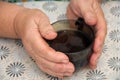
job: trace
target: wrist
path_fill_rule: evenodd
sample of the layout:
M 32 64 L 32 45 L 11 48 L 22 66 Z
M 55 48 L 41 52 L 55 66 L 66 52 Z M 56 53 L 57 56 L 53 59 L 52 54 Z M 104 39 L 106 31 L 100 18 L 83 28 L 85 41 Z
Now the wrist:
M 24 8 L 19 9 L 19 10 L 16 14 L 14 18 L 13 25 L 14 32 L 16 36 L 16 38 L 21 38 L 20 33 L 21 33 L 19 29 L 20 29 L 20 26 L 19 26 L 21 23 L 21 21 L 20 21 L 22 13 L 25 13 L 23 12 L 27 9 L 23 7 Z M 22 27 L 22 26 L 21 25 L 21 27 Z
M 24 7 L 19 6 L 11 3 L 4 2 L 0 2 L 0 11 L 1 9 L 0 16 L 0 23 L 3 23 L 1 24 L 0 25 L 0 37 L 16 38 L 18 38 L 18 37 L 15 33 L 14 27 L 14 23 L 15 19 L 14 21 L 16 15 L 17 15 L 19 11 L 23 9 Z

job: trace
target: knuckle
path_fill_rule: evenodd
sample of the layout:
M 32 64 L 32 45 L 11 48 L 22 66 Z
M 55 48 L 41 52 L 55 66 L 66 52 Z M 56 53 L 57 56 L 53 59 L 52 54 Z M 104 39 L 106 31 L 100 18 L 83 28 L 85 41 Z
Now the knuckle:
M 44 47 L 40 47 L 39 52 L 40 53 L 43 51 L 45 51 L 45 48 Z
M 65 72 L 65 66 L 62 64 L 55 64 L 54 67 L 55 72 Z
M 41 46 L 38 51 L 38 54 L 39 52 L 41 56 L 47 55 L 45 56 L 49 55 L 48 54 L 46 50 L 47 50 L 47 47 L 45 46 Z
M 72 74 L 75 70 L 75 68 L 72 68 L 71 71 Z

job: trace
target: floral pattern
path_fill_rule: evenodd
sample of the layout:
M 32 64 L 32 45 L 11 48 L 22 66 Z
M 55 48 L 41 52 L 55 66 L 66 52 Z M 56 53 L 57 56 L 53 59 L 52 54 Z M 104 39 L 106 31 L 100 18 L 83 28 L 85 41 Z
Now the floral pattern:
M 9 65 L 8 66 L 6 69 L 7 76 L 8 75 L 11 77 L 18 77 L 23 75 L 21 74 L 24 74 L 25 69 L 25 65 L 20 62 L 16 62 L 12 63 Z
M 1 46 L 0 49 L 0 60 L 6 59 L 10 53 L 9 50 L 10 52 L 9 48 L 8 48 L 5 46 Z
M 120 6 L 114 6 L 116 7 L 112 7 L 110 11 L 113 15 L 119 17 L 120 15 Z
M 108 49 L 107 45 L 104 45 L 102 51 L 102 53 L 105 53 Z
M 120 71 L 120 58 L 118 57 L 112 57 L 114 58 L 110 58 L 108 61 L 108 66 L 112 69 L 116 71 Z
M 105 77 L 104 72 L 96 70 L 91 70 L 93 71 L 89 71 L 87 74 L 87 80 L 105 80 L 106 79 L 106 75 Z
M 114 72 L 109 74 L 110 78 L 109 76 L 110 79 L 108 80 L 120 80 L 120 72 L 116 72 L 118 73 Z
M 51 1 L 49 1 L 43 4 L 43 9 L 48 10 L 46 11 L 52 12 L 56 10 L 57 9 L 57 5 L 53 2 Z
M 104 14 L 105 12 L 105 17 L 107 21 L 108 29 L 107 35 L 103 47 L 101 56 L 98 61 L 97 68 L 94 70 L 90 69 L 89 66 L 88 66 L 76 71 L 71 77 L 66 77 L 62 79 L 63 80 L 120 80 L 120 11 L 120 1 L 110 1 L 106 0 L 109 2 L 104 2 L 102 6 L 101 4 Z M 24 47 L 21 40 L 8 39 L 0 38 L 0 80 L 61 80 L 61 79 L 58 78 L 47 74 L 41 71 L 36 64 L 34 59 L 28 55 L 24 48 Z M 7 0 L 8 2 L 25 1 L 23 2 L 25 3 L 17 3 L 17 5 L 18 5 L 30 8 L 37 8 L 42 10 L 46 13 L 49 18 L 51 23 L 58 20 L 66 19 L 66 9 L 68 4 L 68 0 L 64 0 L 60 2 L 58 1 L 60 0 L 55 1 L 51 0 L 47 1 L 43 0 L 45 1 L 30 2 L 24 2 L 27 1 L 28 0 Z
M 66 14 L 60 14 L 59 16 L 58 14 L 57 20 L 62 20 L 66 19 Z
M 16 45 L 22 47 L 23 47 L 22 41 L 18 39 L 19 40 L 15 40 Z
M 46 74 L 50 80 L 63 80 L 56 77 Z
M 109 36 L 112 41 L 116 41 L 119 42 L 120 40 L 120 31 L 118 30 L 113 30 L 115 31 L 111 31 L 109 34 Z

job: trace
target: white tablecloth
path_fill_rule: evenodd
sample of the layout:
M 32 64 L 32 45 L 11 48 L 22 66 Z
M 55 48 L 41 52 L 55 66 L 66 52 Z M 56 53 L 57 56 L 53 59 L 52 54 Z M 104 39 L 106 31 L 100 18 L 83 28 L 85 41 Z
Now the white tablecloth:
M 102 54 L 98 62 L 97 68 L 94 70 L 91 69 L 87 67 L 83 69 L 77 71 L 73 76 L 69 77 L 66 77 L 62 80 L 120 80 L 120 1 L 109 1 L 111 2 L 106 2 L 102 4 L 102 8 L 104 12 L 107 23 L 108 31 L 104 45 L 102 52 Z M 26 52 L 20 40 L 16 40 L 10 39 L 0 38 L 0 80 L 61 80 L 59 79 L 46 74 L 39 69 L 36 65 L 34 61 Z M 66 18 L 65 14 L 67 5 L 68 5 L 68 2 L 64 2 L 54 1 L 55 2 L 50 1 L 50 2 L 45 1 L 41 1 L 39 2 L 35 2 L 17 3 L 17 4 L 25 7 L 32 8 L 36 8 L 40 9 L 48 15 L 50 19 L 51 23 L 57 20 L 64 19 Z

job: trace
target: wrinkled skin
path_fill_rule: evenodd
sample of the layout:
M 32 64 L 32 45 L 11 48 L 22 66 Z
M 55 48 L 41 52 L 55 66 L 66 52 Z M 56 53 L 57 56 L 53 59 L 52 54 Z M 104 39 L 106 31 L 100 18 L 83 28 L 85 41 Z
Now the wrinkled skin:
M 49 46 L 45 41 L 44 38 L 49 40 L 54 39 L 57 35 L 57 34 L 54 30 L 50 24 L 48 17 L 41 11 L 37 9 L 29 9 L 25 8 L 20 11 L 19 12 L 16 16 L 14 22 L 14 27 L 17 35 L 22 41 L 24 45 L 24 46 L 29 54 L 35 61 L 38 66 L 42 71 L 47 73 L 48 74 L 61 78 L 62 78 L 65 76 L 71 76 L 75 70 L 74 66 L 73 65 L 69 60 L 68 58 L 64 53 L 56 51 L 50 47 Z M 100 7 L 100 5 L 97 0 L 71 0 L 69 6 L 68 4 L 67 13 L 68 18 L 74 18 L 83 17 L 85 20 L 89 25 L 95 25 L 96 32 L 96 36 L 94 46 L 94 52 L 90 60 L 90 66 L 95 69 L 97 61 L 95 61 L 99 58 L 106 33 L 106 24 L 104 18 L 104 16 Z
M 64 53 L 56 51 L 50 47 L 49 46 L 44 40 L 43 38 L 50 40 L 50 39 L 54 39 L 57 35 L 57 34 L 54 30 L 52 26 L 50 25 L 48 17 L 41 11 L 37 9 L 25 9 L 21 11 L 16 15 L 15 22 L 14 21 L 15 26 L 15 30 L 18 37 L 19 36 L 21 38 L 24 45 L 24 46 L 28 52 L 30 56 L 34 59 L 36 63 L 42 71 L 43 71 L 51 75 L 56 76 L 60 78 L 62 78 L 64 76 L 71 76 L 74 71 L 74 67 L 72 63 L 71 62 L 70 63 L 68 58 Z
M 97 62 L 101 54 L 102 48 L 105 38 L 107 30 L 106 23 L 103 12 L 100 5 L 100 0 L 99 1 L 97 0 L 71 0 L 70 4 L 68 6 L 67 11 L 67 15 L 69 19 L 78 19 L 76 18 L 80 17 L 84 18 L 85 22 L 90 25 L 95 27 L 95 32 L 96 32 L 94 45 L 93 48 L 93 53 L 90 59 L 90 67 L 94 69 L 95 67 L 96 69 Z

